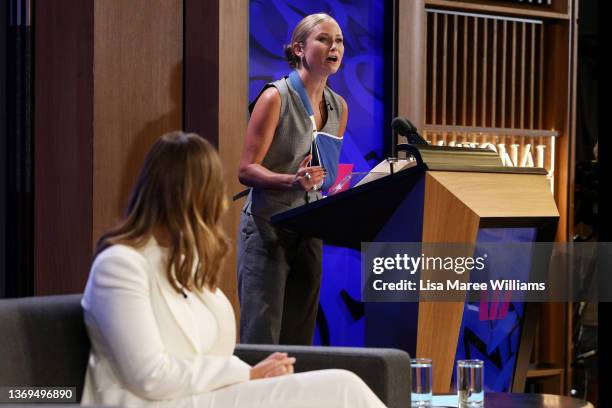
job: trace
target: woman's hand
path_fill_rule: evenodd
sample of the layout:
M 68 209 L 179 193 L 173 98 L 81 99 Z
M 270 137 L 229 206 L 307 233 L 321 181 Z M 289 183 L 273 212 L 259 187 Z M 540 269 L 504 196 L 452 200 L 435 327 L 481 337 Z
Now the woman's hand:
M 320 166 L 308 166 L 313 156 L 308 154 L 300 164 L 298 170 L 295 174 L 293 184 L 295 187 L 305 191 L 315 191 L 319 189 L 323 183 L 326 174 L 324 168 Z
M 252 380 L 280 376 L 294 373 L 293 363 L 297 360 L 293 357 L 288 357 L 287 353 L 275 352 L 254 366 L 250 370 L 250 379 Z

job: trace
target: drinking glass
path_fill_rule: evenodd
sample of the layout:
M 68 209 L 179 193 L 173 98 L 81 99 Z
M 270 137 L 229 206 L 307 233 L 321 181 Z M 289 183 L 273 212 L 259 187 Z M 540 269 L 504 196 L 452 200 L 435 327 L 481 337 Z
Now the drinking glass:
M 411 379 L 412 383 L 411 390 L 411 408 L 431 407 L 432 401 L 432 360 L 427 358 L 418 358 L 416 359 L 411 359 Z
M 457 390 L 460 408 L 480 408 L 484 406 L 484 394 L 483 383 L 484 369 L 482 360 L 457 360 Z

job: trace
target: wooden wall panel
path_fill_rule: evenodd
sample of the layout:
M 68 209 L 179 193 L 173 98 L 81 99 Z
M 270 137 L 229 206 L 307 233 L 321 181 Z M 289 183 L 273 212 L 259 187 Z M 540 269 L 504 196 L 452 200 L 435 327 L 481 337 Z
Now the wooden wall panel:
M 520 15 L 537 17 L 555 19 L 568 19 L 568 14 L 567 1 L 557 0 L 553 0 L 553 5 L 537 5 L 526 3 L 509 3 L 508 1 L 490 0 L 471 0 L 467 1 L 449 0 L 425 0 L 426 4 L 429 5 L 449 9 L 457 9 L 468 12 L 484 12 L 502 15 Z
M 215 0 L 204 4 L 197 0 L 186 0 L 185 5 L 185 103 L 184 110 L 186 131 L 196 132 L 217 146 L 224 165 L 225 177 L 228 198 L 245 188 L 238 181 L 238 166 L 241 154 L 244 135 L 248 119 L 248 14 L 249 4 L 248 0 Z M 229 202 L 230 206 L 223 220 L 224 229 L 231 240 L 230 250 L 220 280 L 220 287 L 231 301 L 238 319 L 239 311 L 236 277 L 236 246 L 241 207 L 245 203 L 243 199 L 235 202 Z
M 245 188 L 238 181 L 238 166 L 242 150 L 243 141 L 248 119 L 248 16 L 249 4 L 248 0 L 222 0 L 219 6 L 219 107 L 219 151 L 225 167 L 226 185 L 230 196 Z M 238 318 L 239 310 L 236 281 L 236 253 L 234 249 L 226 263 L 221 288 L 232 302 Z M 236 242 L 239 224 L 241 207 L 245 203 L 243 199 L 231 203 L 224 224 L 226 231 L 233 241 L 232 248 L 236 248 Z
M 397 114 L 409 119 L 418 129 L 422 129 L 425 122 L 425 90 L 423 85 L 426 80 L 425 69 L 427 65 L 422 62 L 426 61 L 426 20 L 424 4 L 424 0 L 399 0 L 398 38 L 398 57 Z
M 184 130 L 197 133 L 219 148 L 219 97 L 220 91 L 219 80 L 219 50 L 220 46 L 219 37 L 219 1 L 185 0 L 184 39 L 185 44 L 184 67 Z
M 34 125 L 35 153 L 34 157 L 35 223 L 35 262 L 34 295 L 43 295 L 81 292 L 84 287 L 91 255 L 92 183 L 92 120 L 93 0 L 55 0 L 35 2 L 35 82 Z
M 93 234 L 91 238 L 94 244 L 104 230 L 110 227 L 119 219 L 127 204 L 128 196 L 143 161 L 144 156 L 153 142 L 162 134 L 182 127 L 183 2 L 179 0 L 107 0 L 95 2 L 94 42 L 93 191 Z
M 466 15 L 446 10 L 429 9 L 427 13 L 427 64 L 425 96 L 426 100 L 426 129 L 429 125 L 448 126 L 463 126 L 499 128 L 534 129 L 535 116 L 542 116 L 542 100 L 537 104 L 536 89 L 541 81 L 535 79 L 536 71 L 541 69 L 542 59 L 536 60 L 535 55 L 543 50 L 545 45 L 540 41 L 544 24 L 538 20 L 520 20 L 484 15 Z
M 544 89 L 544 107 L 543 120 L 544 128 L 555 129 L 561 134 L 557 141 L 555 189 L 555 196 L 559 210 L 562 215 L 560 219 L 556 237 L 556 241 L 567 241 L 570 237 L 571 224 L 569 224 L 570 211 L 569 202 L 569 192 L 573 190 L 573 184 L 570 186 L 570 168 L 572 161 L 570 147 L 573 134 L 570 130 L 570 123 L 569 96 L 572 84 L 569 68 L 572 54 L 570 36 L 570 29 L 566 23 L 556 22 L 548 25 L 544 33 L 545 50 L 543 59 L 545 64 Z

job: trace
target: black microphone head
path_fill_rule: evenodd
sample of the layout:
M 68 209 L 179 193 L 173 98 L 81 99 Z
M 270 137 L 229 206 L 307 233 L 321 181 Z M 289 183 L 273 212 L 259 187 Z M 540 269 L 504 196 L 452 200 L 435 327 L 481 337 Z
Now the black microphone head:
M 417 133 L 417 129 L 415 125 L 409 120 L 406 118 L 403 119 L 408 123 L 408 124 L 411 128 L 412 132 Z
M 392 129 L 398 134 L 403 136 L 407 136 L 412 133 L 416 132 L 416 127 L 406 119 L 401 117 L 397 117 L 392 120 L 391 125 Z

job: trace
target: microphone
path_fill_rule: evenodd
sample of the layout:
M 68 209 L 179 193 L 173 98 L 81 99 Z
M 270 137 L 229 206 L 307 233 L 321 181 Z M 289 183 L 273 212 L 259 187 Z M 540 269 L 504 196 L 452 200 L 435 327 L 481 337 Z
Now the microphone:
M 408 120 L 400 117 L 397 117 L 392 120 L 391 125 L 392 129 L 400 135 L 404 136 L 408 136 L 409 134 L 417 131 L 416 127 Z
M 428 144 L 426 140 L 424 139 L 418 134 L 417 129 L 408 119 L 397 117 L 392 120 L 391 125 L 394 132 L 393 135 L 393 140 L 392 153 L 393 157 L 396 157 L 397 151 L 397 134 L 405 136 L 410 144 Z

